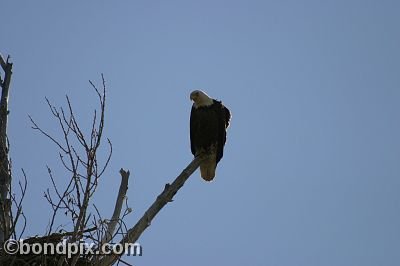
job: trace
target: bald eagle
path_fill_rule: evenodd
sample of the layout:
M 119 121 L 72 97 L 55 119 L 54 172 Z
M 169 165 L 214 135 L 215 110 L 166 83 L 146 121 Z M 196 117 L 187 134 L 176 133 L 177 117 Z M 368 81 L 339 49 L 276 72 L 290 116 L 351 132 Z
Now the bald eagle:
M 206 160 L 200 164 L 200 173 L 202 178 L 207 181 L 212 181 L 215 176 L 216 166 L 223 156 L 223 151 L 226 140 L 226 130 L 229 126 L 231 115 L 229 111 L 221 102 L 211 98 L 204 92 L 199 90 L 195 90 L 190 94 L 190 98 L 193 102 L 190 118 L 190 129 L 191 151 L 194 156 L 204 153 L 208 155 Z

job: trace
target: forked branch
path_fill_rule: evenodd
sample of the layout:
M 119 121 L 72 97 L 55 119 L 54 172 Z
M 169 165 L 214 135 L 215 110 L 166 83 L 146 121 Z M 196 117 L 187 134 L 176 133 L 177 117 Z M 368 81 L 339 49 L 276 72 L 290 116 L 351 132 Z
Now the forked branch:
M 171 184 L 166 184 L 164 189 L 151 206 L 147 210 L 135 226 L 128 230 L 127 234 L 125 236 L 119 243 L 123 245 L 126 243 L 135 243 L 148 226 L 150 226 L 152 220 L 158 213 L 168 202 L 172 202 L 174 196 L 178 191 L 182 187 L 186 181 L 196 170 L 199 166 L 201 162 L 205 159 L 205 155 L 200 155 L 202 156 L 195 157 L 192 161 Z M 111 265 L 118 261 L 121 255 L 112 254 L 102 258 L 98 264 L 106 266 Z

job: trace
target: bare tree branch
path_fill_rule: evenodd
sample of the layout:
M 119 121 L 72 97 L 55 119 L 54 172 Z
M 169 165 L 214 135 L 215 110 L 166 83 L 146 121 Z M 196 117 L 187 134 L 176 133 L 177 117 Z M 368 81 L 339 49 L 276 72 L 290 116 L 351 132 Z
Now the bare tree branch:
M 101 245 L 108 242 L 112 239 L 117 225 L 120 218 L 120 215 L 124 199 L 126 197 L 126 193 L 128 189 L 128 183 L 130 172 L 126 171 L 121 168 L 120 171 L 121 178 L 121 182 L 116 202 L 113 215 L 108 224 L 106 233 L 105 234 L 103 238 L 100 242 L 100 246 Z
M 6 63 L 2 55 L 0 53 L 0 65 L 3 69 L 3 71 L 6 67 Z
M 205 155 L 201 155 L 194 158 L 192 161 L 182 172 L 174 181 L 172 184 L 166 184 L 164 189 L 162 193 L 158 196 L 154 202 L 147 210 L 141 218 L 136 224 L 133 228 L 129 229 L 126 235 L 120 242 L 120 244 L 130 243 L 134 243 L 138 240 L 140 236 L 151 223 L 153 219 L 157 214 L 168 202 L 172 202 L 173 197 L 186 181 L 199 166 L 201 162 L 205 159 Z M 118 261 L 121 255 L 114 254 L 110 254 L 102 258 L 97 265 L 107 266 L 113 264 Z

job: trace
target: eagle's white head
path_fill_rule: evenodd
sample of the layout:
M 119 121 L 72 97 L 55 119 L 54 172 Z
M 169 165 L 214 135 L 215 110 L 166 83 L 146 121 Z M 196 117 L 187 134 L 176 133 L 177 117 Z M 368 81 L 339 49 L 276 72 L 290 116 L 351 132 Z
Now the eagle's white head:
M 194 107 L 196 108 L 206 106 L 213 104 L 213 99 L 209 97 L 206 93 L 200 90 L 194 90 L 190 95 L 190 101 L 191 99 L 194 103 Z

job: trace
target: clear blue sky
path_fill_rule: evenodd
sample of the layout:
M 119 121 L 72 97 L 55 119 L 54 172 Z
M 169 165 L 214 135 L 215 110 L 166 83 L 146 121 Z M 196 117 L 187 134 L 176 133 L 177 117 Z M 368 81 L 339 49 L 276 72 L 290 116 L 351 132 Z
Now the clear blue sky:
M 132 171 L 128 200 L 134 211 L 125 222 L 132 226 L 167 183 L 172 181 L 192 157 L 189 146 L 190 90 L 201 88 L 214 98 L 221 99 L 231 110 L 233 115 L 225 155 L 218 168 L 215 183 L 204 183 L 197 172 L 176 196 L 175 201 L 164 208 L 140 239 L 145 253 L 141 258 L 124 258 L 135 265 L 199 265 L 310 266 L 400 266 L 400 1 L 210 1 L 57 1 L 35 1 L 5 1 L 1 4 L 0 53 L 13 56 L 14 72 L 10 97 L 9 133 L 15 180 L 23 166 L 30 180 L 25 209 L 28 220 L 26 236 L 44 233 L 51 211 L 43 196 L 43 191 L 51 185 L 45 166 L 50 165 L 60 181 L 67 178 L 57 159 L 57 149 L 47 139 L 30 129 L 29 113 L 44 127 L 56 133 L 56 124 L 51 118 L 44 100 L 45 95 L 57 105 L 64 105 L 64 94 L 70 96 L 84 126 L 88 128 L 95 99 L 87 80 L 100 84 L 100 73 L 105 73 L 108 89 L 106 132 L 115 147 L 110 167 L 100 186 L 95 202 L 105 217 L 111 216 L 120 178 L 117 171 L 122 167 Z M 71 226 L 65 219 L 58 222 Z

